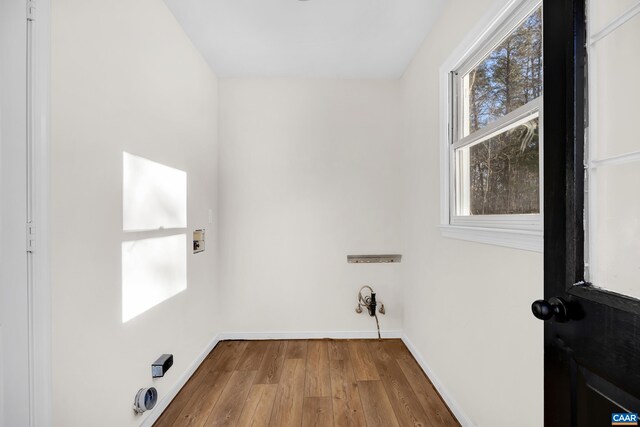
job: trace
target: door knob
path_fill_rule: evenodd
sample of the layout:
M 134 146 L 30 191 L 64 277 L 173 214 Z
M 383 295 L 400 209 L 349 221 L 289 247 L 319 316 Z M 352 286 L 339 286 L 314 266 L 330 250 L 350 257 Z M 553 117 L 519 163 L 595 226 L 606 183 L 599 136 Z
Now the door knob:
M 532 303 L 531 309 L 535 317 L 542 320 L 549 320 L 553 318 L 559 322 L 564 322 L 569 319 L 569 315 L 566 302 L 562 299 L 557 297 L 551 297 L 548 301 L 542 300 L 537 300 Z

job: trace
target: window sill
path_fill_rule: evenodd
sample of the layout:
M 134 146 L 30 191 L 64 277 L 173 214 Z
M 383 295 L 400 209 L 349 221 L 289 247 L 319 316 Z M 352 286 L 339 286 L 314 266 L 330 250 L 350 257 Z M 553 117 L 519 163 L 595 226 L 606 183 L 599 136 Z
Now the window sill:
M 452 225 L 439 225 L 443 237 L 476 242 L 517 249 L 542 253 L 543 251 L 543 235 L 542 231 L 536 231 L 509 229 L 486 228 Z

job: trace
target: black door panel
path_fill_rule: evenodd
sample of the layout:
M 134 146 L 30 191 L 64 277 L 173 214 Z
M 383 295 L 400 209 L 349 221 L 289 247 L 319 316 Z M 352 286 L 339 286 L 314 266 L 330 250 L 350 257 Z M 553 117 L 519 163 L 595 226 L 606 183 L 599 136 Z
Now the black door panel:
M 543 0 L 544 74 L 544 233 L 545 237 L 544 272 L 545 300 L 551 304 L 553 296 L 563 300 L 568 308 L 568 320 L 548 315 L 552 306 L 539 303 L 532 308 L 537 317 L 550 319 L 545 321 L 545 426 L 611 426 L 612 413 L 640 413 L 640 300 L 602 290 L 584 280 L 584 243 L 585 181 L 584 154 L 587 92 L 586 21 L 584 0 Z M 632 197 L 640 197 L 636 186 L 629 184 Z M 640 55 L 640 49 L 633 54 Z

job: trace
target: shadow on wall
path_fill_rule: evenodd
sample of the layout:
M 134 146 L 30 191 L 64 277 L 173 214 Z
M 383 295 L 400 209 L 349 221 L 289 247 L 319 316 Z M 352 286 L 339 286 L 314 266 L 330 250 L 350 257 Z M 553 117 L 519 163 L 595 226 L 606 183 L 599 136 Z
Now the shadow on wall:
M 186 172 L 134 155 L 123 152 L 123 225 L 122 258 L 122 323 L 126 322 L 183 291 L 187 288 L 186 256 L 187 252 L 187 176 Z

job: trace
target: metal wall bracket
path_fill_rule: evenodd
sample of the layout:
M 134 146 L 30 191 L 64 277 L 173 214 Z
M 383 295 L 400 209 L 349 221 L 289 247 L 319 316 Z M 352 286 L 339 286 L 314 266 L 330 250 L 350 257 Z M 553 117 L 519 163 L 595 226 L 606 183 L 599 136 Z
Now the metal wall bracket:
M 398 254 L 394 254 L 390 255 L 347 255 L 347 263 L 397 263 L 401 262 L 402 255 Z

